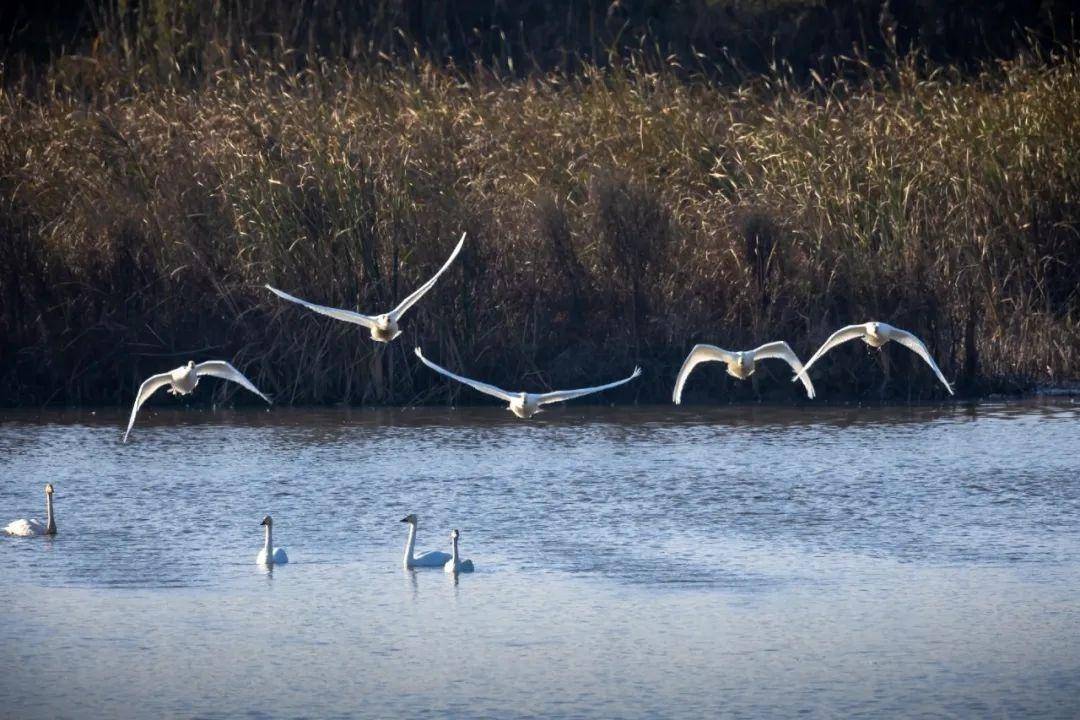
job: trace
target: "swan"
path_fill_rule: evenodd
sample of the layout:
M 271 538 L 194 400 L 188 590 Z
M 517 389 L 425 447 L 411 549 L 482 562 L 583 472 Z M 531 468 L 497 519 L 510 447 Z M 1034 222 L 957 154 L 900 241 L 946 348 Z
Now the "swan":
M 256 559 L 256 564 L 267 565 L 284 564 L 288 563 L 288 557 L 284 548 L 274 547 L 272 543 L 272 530 L 273 522 L 271 516 L 266 515 L 260 524 L 265 527 L 265 540 L 263 548 L 259 552 Z
M 915 353 L 927 363 L 952 396 L 954 391 L 933 359 L 924 343 L 913 334 L 885 323 L 873 321 L 862 324 L 849 325 L 833 333 L 797 374 L 795 379 L 806 379 L 810 367 L 829 350 L 838 345 L 853 339 L 859 338 L 872 347 L 879 349 L 890 341 L 894 340 Z
M 55 535 L 57 531 L 53 511 L 53 496 L 54 490 L 52 484 L 45 484 L 46 503 L 46 522 L 43 523 L 35 519 L 19 519 L 8 524 L 3 530 L 4 534 L 12 536 L 29 537 L 34 536 Z
M 723 361 L 727 366 L 727 373 L 734 377 L 744 380 L 754 373 L 757 360 L 775 358 L 785 360 L 797 372 L 803 371 L 803 367 L 799 359 L 786 342 L 778 341 L 765 344 L 748 351 L 728 351 L 712 345 L 698 344 L 691 351 L 680 369 L 673 393 L 673 401 L 676 405 L 681 404 L 681 396 L 686 380 L 699 363 L 712 361 Z M 808 397 L 814 399 L 815 390 L 808 376 L 802 378 Z
M 509 403 L 508 409 L 520 418 L 527 419 L 541 411 L 541 406 L 564 401 L 613 388 L 627 383 L 641 375 L 641 368 L 637 366 L 631 376 L 605 385 L 588 388 L 544 393 L 509 392 L 488 384 L 457 375 L 428 360 L 417 346 L 415 353 L 424 364 L 439 373 L 456 380 L 486 394 L 496 397 Z
M 457 529 L 453 529 L 450 535 L 452 542 L 452 557 L 444 564 L 444 571 L 447 573 L 470 572 L 474 572 L 474 566 L 471 559 L 461 560 L 459 558 L 458 544 L 459 532 Z
M 272 402 L 250 382 L 246 377 L 226 361 L 206 361 L 196 365 L 192 360 L 185 365 L 164 373 L 152 376 L 143 382 L 138 392 L 123 439 L 125 443 L 132 428 L 138 411 L 147 399 L 161 387 L 169 385 L 169 393 L 175 395 L 183 395 L 191 393 L 197 386 L 201 377 L 208 375 L 230 380 L 239 384 L 260 397 L 268 403 Z
M 265 287 L 281 298 L 303 306 L 315 312 L 343 321 L 360 325 L 369 329 L 373 340 L 385 343 L 392 341 L 401 334 L 399 322 L 403 315 L 425 294 L 434 286 L 441 275 L 446 271 L 461 251 L 466 235 L 463 231 L 462 236 L 448 259 L 433 277 L 407 297 L 390 312 L 375 316 L 364 315 L 357 312 L 317 305 L 290 295 L 267 284 Z
M 439 551 L 431 551 L 414 554 L 414 549 L 418 520 L 417 515 L 411 513 L 400 521 L 410 524 L 403 562 L 405 569 L 417 567 L 438 567 L 442 566 L 451 559 L 451 554 Z

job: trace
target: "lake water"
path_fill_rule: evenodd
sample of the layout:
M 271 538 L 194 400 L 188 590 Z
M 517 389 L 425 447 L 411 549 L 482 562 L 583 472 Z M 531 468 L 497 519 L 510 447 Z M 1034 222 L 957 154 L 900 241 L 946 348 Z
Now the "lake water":
M 143 410 L 128 445 L 118 444 L 127 411 L 0 414 L 0 522 L 44 516 L 43 483 L 53 481 L 59 533 L 54 539 L 0 538 L 0 716 L 21 718 L 232 717 L 596 718 L 811 717 L 1079 717 L 1080 702 L 1080 405 L 1065 401 L 906 408 L 566 407 L 525 422 L 500 409 L 196 411 Z M 460 527 L 462 551 L 478 569 L 456 580 L 439 570 L 403 571 L 404 514 L 420 514 L 419 549 L 447 549 L 449 528 Z M 291 563 L 268 572 L 254 564 L 266 512 L 275 518 L 275 543 L 287 547 Z

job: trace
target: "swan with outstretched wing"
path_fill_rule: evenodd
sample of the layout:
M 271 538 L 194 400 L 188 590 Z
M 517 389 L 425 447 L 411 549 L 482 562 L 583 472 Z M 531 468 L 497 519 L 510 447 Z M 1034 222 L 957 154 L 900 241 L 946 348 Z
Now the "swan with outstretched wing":
M 845 342 L 855 339 L 862 339 L 867 345 L 879 349 L 891 341 L 895 341 L 912 351 L 928 364 L 950 395 L 955 393 L 922 341 L 911 333 L 881 322 L 868 322 L 863 324 L 849 325 L 833 333 L 814 354 L 792 381 L 799 378 L 806 382 L 809 370 L 813 364 L 831 349 Z
M 480 392 L 495 397 L 508 403 L 508 408 L 519 418 L 527 419 L 541 411 L 541 406 L 565 401 L 614 388 L 629 382 L 641 375 L 641 370 L 638 366 L 629 377 L 604 385 L 581 389 L 557 391 L 544 393 L 510 392 L 489 384 L 458 375 L 432 362 L 424 357 L 419 347 L 414 350 L 417 356 L 425 365 L 439 373 L 471 387 Z
M 126 442 L 140 408 L 158 389 L 169 385 L 169 393 L 175 395 L 186 395 L 194 390 L 203 376 L 212 376 L 235 382 L 257 395 L 270 404 L 270 399 L 257 389 L 246 377 L 227 362 L 218 360 L 197 363 L 193 361 L 167 372 L 152 376 L 142 383 L 137 394 L 123 439 Z
M 392 311 L 379 315 L 365 315 L 358 312 L 324 306 L 309 302 L 284 292 L 268 284 L 264 286 L 281 298 L 303 306 L 315 312 L 339 320 L 359 325 L 369 329 L 372 337 L 375 341 L 387 343 L 401 335 L 400 324 L 401 317 L 434 286 L 440 277 L 452 264 L 462 249 L 467 234 L 463 232 L 462 236 L 449 257 L 435 275 L 404 299 Z
M 798 373 L 804 369 L 802 363 L 786 342 L 778 341 L 765 344 L 749 351 L 729 351 L 712 345 L 702 344 L 696 345 L 686 358 L 678 375 L 673 394 L 673 404 L 680 404 L 684 386 L 689 376 L 697 365 L 704 362 L 719 361 L 726 363 L 728 374 L 739 379 L 747 380 L 754 372 L 758 361 L 772 358 L 784 360 Z M 808 377 L 804 376 L 802 378 L 808 397 L 814 399 L 816 390 Z

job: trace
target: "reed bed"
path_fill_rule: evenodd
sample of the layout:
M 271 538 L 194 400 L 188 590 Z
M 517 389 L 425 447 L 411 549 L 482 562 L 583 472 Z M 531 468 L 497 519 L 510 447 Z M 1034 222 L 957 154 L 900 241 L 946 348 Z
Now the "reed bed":
M 879 318 L 922 336 L 946 373 L 969 395 L 1080 377 L 1080 112 L 1080 65 L 1073 55 L 1001 62 L 969 75 L 913 58 L 797 87 L 779 73 L 724 87 L 673 69 L 627 64 L 511 79 L 478 69 L 466 74 L 423 61 L 357 68 L 323 63 L 296 73 L 249 55 L 191 85 L 156 81 L 103 54 L 57 59 L 43 91 L 28 93 L 8 83 L 0 108 L 0 404 L 128 403 L 142 378 L 190 359 L 229 358 L 264 390 L 285 403 L 468 403 L 479 398 L 420 367 L 410 353 L 417 344 L 436 362 L 510 388 L 573 387 L 621 377 L 640 362 L 646 376 L 603 399 L 665 401 L 685 352 L 697 341 L 740 349 L 783 337 L 805 358 L 840 325 Z M 814 371 L 820 397 L 929 400 L 944 394 L 927 367 L 891 346 L 891 381 L 860 342 L 836 350 Z M 459 262 L 408 316 L 401 339 L 387 346 L 373 344 L 364 331 L 282 302 L 261 287 L 265 282 L 321 304 L 375 311 L 387 309 L 436 270 L 463 229 L 470 236 Z M 751 384 L 728 379 L 719 366 L 704 366 L 687 387 L 686 399 L 800 399 L 786 367 L 763 368 Z

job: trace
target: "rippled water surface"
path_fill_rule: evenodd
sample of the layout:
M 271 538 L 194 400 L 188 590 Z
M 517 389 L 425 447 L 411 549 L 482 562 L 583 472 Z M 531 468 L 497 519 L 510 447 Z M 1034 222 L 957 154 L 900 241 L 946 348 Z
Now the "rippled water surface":
M 0 538 L 0 717 L 221 717 L 792 717 L 1080 717 L 1080 404 L 1031 402 L 944 408 L 564 408 L 525 423 L 501 409 L 374 411 L 144 411 L 128 445 L 120 445 L 124 413 L 0 413 L 0 521 L 44 515 L 43 483 L 53 481 L 59 533 L 54 539 Z M 440 570 L 402 570 L 403 514 L 420 514 L 419 549 L 447 548 L 449 528 L 460 527 L 462 549 L 478 570 L 455 580 Z M 267 573 L 254 564 L 266 512 L 292 562 Z

